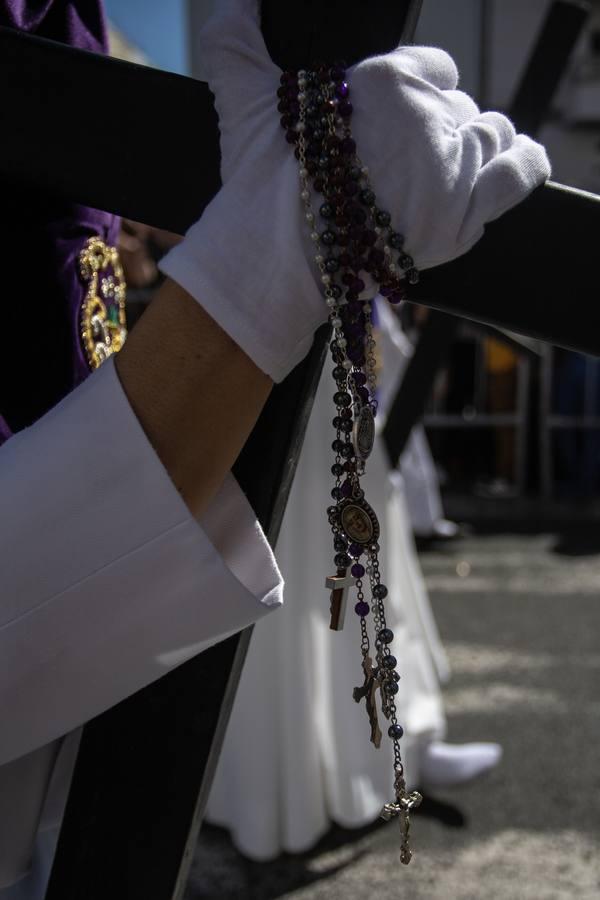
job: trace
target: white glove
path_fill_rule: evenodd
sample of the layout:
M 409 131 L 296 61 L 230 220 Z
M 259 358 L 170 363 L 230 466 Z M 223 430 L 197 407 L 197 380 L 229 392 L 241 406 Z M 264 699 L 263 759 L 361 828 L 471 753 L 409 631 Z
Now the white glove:
M 204 73 L 215 95 L 221 133 L 223 188 L 181 242 L 161 263 L 163 271 L 181 284 L 264 371 L 276 381 L 282 380 L 310 348 L 314 331 L 328 316 L 300 194 L 298 164 L 280 126 L 276 92 L 281 72 L 269 58 L 261 33 L 257 0 L 225 0 L 203 30 Z M 393 228 L 405 235 L 407 251 L 420 269 L 445 263 L 466 252 L 482 236 L 484 225 L 515 205 L 551 174 L 544 147 L 517 133 L 508 119 L 499 113 L 481 113 L 468 95 L 456 90 L 459 75 L 450 56 L 437 48 L 401 47 L 392 53 L 366 60 L 347 70 L 354 113 L 351 126 L 362 162 L 367 165 L 379 205 L 391 212 Z M 321 195 L 314 195 L 317 218 Z

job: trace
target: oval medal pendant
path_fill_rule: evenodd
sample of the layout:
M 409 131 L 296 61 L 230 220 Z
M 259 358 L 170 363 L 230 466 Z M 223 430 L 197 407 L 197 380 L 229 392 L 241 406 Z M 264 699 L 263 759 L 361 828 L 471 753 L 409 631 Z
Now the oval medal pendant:
M 364 544 L 374 543 L 378 540 L 380 531 L 377 517 L 374 511 L 366 501 L 349 499 L 340 506 L 340 524 L 347 537 L 353 542 Z
M 357 456 L 364 461 L 368 458 L 373 448 L 375 436 L 375 425 L 373 413 L 370 406 L 364 405 L 361 409 L 355 422 L 353 430 L 353 445 Z

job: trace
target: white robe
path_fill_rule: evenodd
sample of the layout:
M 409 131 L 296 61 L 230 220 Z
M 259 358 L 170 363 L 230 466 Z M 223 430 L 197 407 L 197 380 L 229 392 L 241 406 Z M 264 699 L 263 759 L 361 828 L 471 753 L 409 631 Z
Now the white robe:
M 423 425 L 419 423 L 412 428 L 398 466 L 404 477 L 405 499 L 413 530 L 417 534 L 427 535 L 432 533 L 436 522 L 444 516 L 437 474 Z M 405 371 L 414 351 L 414 347 L 402 330 L 399 322 L 389 306 L 382 298 L 378 298 L 377 309 L 380 326 L 380 344 L 383 378 L 379 394 L 381 417 L 385 417 L 404 376 Z
M 438 477 L 423 425 L 419 424 L 413 427 L 401 458 L 399 467 L 404 478 L 406 501 L 413 530 L 417 536 L 433 535 L 436 524 L 445 517 L 439 487 Z
M 0 450 L 0 493 L 3 513 L 0 523 L 0 722 L 0 899 L 5 900 L 37 900 L 42 897 L 57 828 L 42 832 L 34 859 L 34 840 L 46 799 L 42 828 L 58 823 L 72 767 L 77 728 L 87 721 L 212 644 L 250 624 L 281 604 L 281 578 L 272 554 L 253 513 L 233 477 L 229 476 L 200 523 L 192 517 L 147 439 L 122 390 L 112 359 L 35 425 L 11 438 Z M 53 790 L 46 794 L 52 776 Z
M 351 603 L 342 633 L 329 631 L 329 595 L 323 580 L 332 570 L 332 539 L 326 516 L 332 482 L 329 472 L 333 390 L 329 363 L 325 365 L 276 551 L 285 582 L 283 612 L 256 625 L 209 801 L 207 820 L 230 829 L 235 844 L 246 856 L 263 861 L 283 851 L 302 852 L 316 842 L 335 821 L 344 826 L 360 826 L 374 820 L 392 795 L 391 743 L 385 734 L 379 752 L 369 742 L 369 726 L 364 705 L 353 702 L 352 687 L 362 683 L 359 622 Z M 419 743 L 445 735 L 445 719 L 439 681 L 447 676 L 447 665 L 430 609 L 405 510 L 401 475 L 390 476 L 379 439 L 369 462 L 365 483 L 367 498 L 383 519 L 382 572 L 389 589 L 388 622 L 395 634 L 394 649 L 402 679 L 396 700 L 405 735 L 401 743 L 409 781 L 418 780 Z

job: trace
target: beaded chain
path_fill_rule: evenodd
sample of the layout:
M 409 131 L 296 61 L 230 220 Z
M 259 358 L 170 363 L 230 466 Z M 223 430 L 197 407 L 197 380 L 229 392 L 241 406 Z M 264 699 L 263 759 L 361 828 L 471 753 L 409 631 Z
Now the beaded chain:
M 371 742 L 379 748 L 382 736 L 378 719 L 377 692 L 393 746 L 395 800 L 385 805 L 381 814 L 384 819 L 399 818 L 401 833 L 400 862 L 408 864 L 411 858 L 409 813 L 422 802 L 420 794 L 407 791 L 400 746 L 403 729 L 398 722 L 395 701 L 400 679 L 390 647 L 394 635 L 387 625 L 384 601 L 389 591 L 381 579 L 378 557 L 380 528 L 376 514 L 366 500 L 360 483 L 375 439 L 376 395 L 376 369 L 371 302 L 360 298 L 366 287 L 362 274 L 366 272 L 391 304 L 399 304 L 406 296 L 406 285 L 418 282 L 419 273 L 404 246 L 404 236 L 391 228 L 391 214 L 378 206 L 365 168 L 358 157 L 349 124 L 353 110 L 344 63 L 331 66 L 318 64 L 309 71 L 284 72 L 278 92 L 281 125 L 299 163 L 300 193 L 311 234 L 333 335 L 330 345 L 336 391 L 333 397 L 335 406 L 332 474 L 336 482 L 330 494 L 335 502 L 326 509 L 333 536 L 335 575 L 326 579 L 326 587 L 331 590 L 331 629 L 341 630 L 348 591 L 355 586 L 357 594 L 355 611 L 360 621 L 363 684 L 353 690 L 354 701 L 365 699 L 371 731 Z M 311 202 L 313 194 L 322 195 L 318 212 L 323 225 L 319 226 Z M 372 622 L 374 655 L 371 650 L 369 618 Z

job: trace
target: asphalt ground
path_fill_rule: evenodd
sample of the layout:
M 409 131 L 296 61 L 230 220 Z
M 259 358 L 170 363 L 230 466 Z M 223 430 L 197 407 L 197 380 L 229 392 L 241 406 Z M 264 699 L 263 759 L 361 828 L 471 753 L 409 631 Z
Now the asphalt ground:
M 203 828 L 186 900 L 293 898 L 297 900 L 375 900 L 598 900 L 600 893 L 600 562 L 600 524 L 566 528 L 563 534 L 499 533 L 473 534 L 450 547 L 429 549 L 421 557 L 436 617 L 453 667 L 453 678 L 445 691 L 450 741 L 495 740 L 504 746 L 503 762 L 492 774 L 469 786 L 428 796 L 425 808 L 414 816 L 412 833 L 415 856 L 408 869 L 398 863 L 398 823 L 382 824 L 357 832 L 334 828 L 309 854 L 283 857 L 269 864 L 250 863 L 237 853 L 223 830 Z

